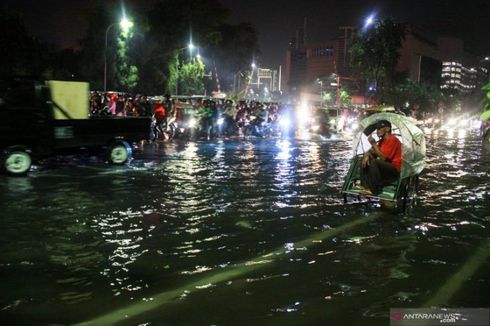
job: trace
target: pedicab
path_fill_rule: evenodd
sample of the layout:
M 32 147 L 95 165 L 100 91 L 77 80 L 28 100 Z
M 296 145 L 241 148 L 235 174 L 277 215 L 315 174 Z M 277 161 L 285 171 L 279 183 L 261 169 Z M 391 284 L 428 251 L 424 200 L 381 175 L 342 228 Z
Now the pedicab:
M 344 202 L 348 203 L 350 200 L 363 201 L 362 199 L 377 200 L 387 205 L 393 206 L 398 210 L 402 212 L 406 212 L 407 208 L 413 206 L 416 200 L 419 176 L 425 166 L 426 150 L 424 133 L 415 125 L 415 121 L 411 118 L 399 114 L 387 112 L 381 112 L 373 114 L 362 120 L 359 124 L 358 134 L 354 140 L 353 149 L 353 155 L 348 173 L 345 178 L 342 191 Z M 372 147 L 366 138 L 375 131 L 376 125 L 379 120 L 388 120 L 392 125 L 392 134 L 396 136 L 400 139 L 402 146 L 402 164 L 399 179 L 390 185 L 383 187 L 382 192 L 376 195 L 367 193 L 360 188 L 360 169 L 362 157 Z

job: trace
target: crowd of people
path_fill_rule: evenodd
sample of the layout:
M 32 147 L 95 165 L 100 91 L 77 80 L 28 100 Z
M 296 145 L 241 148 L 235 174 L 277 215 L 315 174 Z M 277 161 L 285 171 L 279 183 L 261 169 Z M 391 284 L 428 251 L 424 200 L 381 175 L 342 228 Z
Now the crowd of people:
M 295 129 L 299 123 L 309 123 L 309 121 L 305 122 L 293 105 L 277 103 L 264 103 L 256 101 L 241 101 L 235 102 L 230 99 L 220 99 L 201 97 L 183 97 L 173 98 L 168 94 L 161 96 L 132 95 L 112 92 L 92 92 L 90 99 L 90 117 L 112 116 L 153 117 L 150 138 L 154 140 L 160 136 L 165 137 L 165 131 L 170 127 L 175 129 L 185 127 L 190 128 L 190 122 L 194 120 L 193 127 L 199 135 L 209 138 L 223 135 L 230 136 L 246 133 L 258 136 L 263 136 L 274 133 L 280 128 L 279 121 L 283 122 L 282 128 Z M 313 115 L 319 127 L 320 131 L 327 132 L 329 128 L 329 116 L 327 110 L 312 106 L 302 115 Z M 173 137 L 176 130 L 172 130 L 171 137 Z
M 153 105 L 147 96 L 138 94 L 134 96 L 126 93 L 104 92 L 95 91 L 90 94 L 89 111 L 90 117 L 107 116 L 151 116 L 153 113 Z
M 236 134 L 243 130 L 246 125 L 254 125 L 253 131 L 260 135 L 263 131 L 263 127 L 271 127 L 274 123 L 279 121 L 281 116 L 287 116 L 292 126 L 299 123 L 302 117 L 297 115 L 298 110 L 291 105 L 278 103 L 263 103 L 256 101 L 243 101 L 235 102 L 229 99 L 218 99 L 202 97 L 183 97 L 173 98 L 169 95 L 161 96 L 148 96 L 140 94 L 133 95 L 125 93 L 95 91 L 90 94 L 90 117 L 113 116 L 154 117 L 155 133 L 161 133 L 169 124 L 170 119 L 176 125 L 183 126 L 190 116 L 194 116 L 203 130 L 213 129 L 218 130 L 217 125 L 218 119 L 224 119 L 221 127 L 225 134 Z M 314 116 L 324 133 L 328 129 L 337 132 L 347 131 L 356 125 L 357 120 L 362 119 L 362 115 L 372 113 L 369 109 L 345 108 L 341 110 L 327 110 L 321 107 L 311 106 L 308 113 Z M 442 125 L 444 110 L 443 106 L 439 105 L 437 111 L 433 113 L 422 111 L 419 105 L 414 105 L 411 109 L 402 113 L 412 117 L 425 127 L 437 128 Z M 332 119 L 336 122 L 331 123 Z
M 210 138 L 223 136 L 248 135 L 263 137 L 285 131 L 285 129 L 293 129 L 299 120 L 292 106 L 275 103 L 263 103 L 255 101 L 240 101 L 236 103 L 228 99 L 176 99 L 172 100 L 168 97 L 164 97 L 161 101 L 156 101 L 154 108 L 154 132 L 151 138 L 155 139 L 162 130 L 179 126 L 179 130 L 186 129 L 193 132 L 194 136 Z M 175 130 L 171 130 L 170 135 L 175 137 Z M 327 119 L 324 124 L 329 124 Z

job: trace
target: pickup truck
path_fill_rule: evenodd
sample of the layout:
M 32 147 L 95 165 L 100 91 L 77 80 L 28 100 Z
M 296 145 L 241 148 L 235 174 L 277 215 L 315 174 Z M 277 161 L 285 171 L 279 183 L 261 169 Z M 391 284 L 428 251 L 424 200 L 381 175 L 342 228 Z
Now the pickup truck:
M 104 150 L 109 162 L 115 164 L 123 164 L 132 158 L 132 143 L 141 140 L 148 138 L 151 117 L 88 117 L 88 104 L 89 88 L 88 83 L 78 82 L 44 81 L 16 78 L 18 79 L 0 80 L 0 170 L 11 175 L 24 175 L 28 173 L 32 163 L 47 157 L 60 154 L 77 154 L 83 149 L 95 150 L 99 153 Z

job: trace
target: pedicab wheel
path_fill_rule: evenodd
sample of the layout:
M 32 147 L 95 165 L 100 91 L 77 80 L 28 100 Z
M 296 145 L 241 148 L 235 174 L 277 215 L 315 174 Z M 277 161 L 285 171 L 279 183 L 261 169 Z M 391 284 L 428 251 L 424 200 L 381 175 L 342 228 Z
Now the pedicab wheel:
M 108 159 L 111 164 L 120 165 L 125 163 L 129 161 L 129 160 L 132 156 L 132 151 L 131 147 L 127 142 L 123 141 L 119 141 L 110 145 L 108 151 Z
M 2 166 L 5 171 L 10 175 L 19 176 L 27 174 L 30 169 L 32 164 L 32 160 L 31 156 L 26 149 L 7 149 L 2 156 Z
M 483 140 L 484 138 L 484 142 L 489 143 L 490 143 L 490 128 L 484 135 Z
M 418 176 L 411 176 L 408 180 L 404 185 L 401 191 L 401 196 L 398 202 L 398 206 L 400 206 L 401 213 L 406 213 L 410 209 L 411 209 L 415 206 L 417 197 L 418 180 Z

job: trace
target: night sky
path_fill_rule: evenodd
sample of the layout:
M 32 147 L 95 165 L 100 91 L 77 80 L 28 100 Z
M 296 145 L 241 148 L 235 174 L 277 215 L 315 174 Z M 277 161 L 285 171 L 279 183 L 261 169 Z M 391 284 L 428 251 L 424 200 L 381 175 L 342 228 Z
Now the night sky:
M 307 39 L 312 42 L 330 38 L 336 35 L 338 26 L 347 25 L 362 25 L 364 18 L 374 12 L 379 17 L 392 17 L 398 21 L 411 23 L 427 27 L 432 31 L 463 38 L 469 51 L 479 55 L 490 55 L 490 0 L 468 0 L 464 1 L 446 0 L 381 0 L 377 1 L 355 0 L 302 0 L 298 1 L 284 0 L 222 0 L 231 11 L 230 23 L 251 22 L 259 32 L 259 44 L 262 52 L 258 57 L 258 61 L 261 66 L 275 68 L 284 62 L 286 49 L 297 28 L 302 27 L 305 16 L 307 20 Z M 63 47 L 73 46 L 83 37 L 86 24 L 81 13 L 90 2 L 86 0 L 2 0 L 2 5 L 17 9 L 24 13 L 26 22 L 31 33 L 40 38 Z M 142 1 L 125 0 L 128 11 L 147 7 L 151 0 Z

